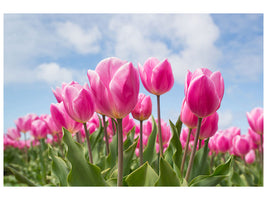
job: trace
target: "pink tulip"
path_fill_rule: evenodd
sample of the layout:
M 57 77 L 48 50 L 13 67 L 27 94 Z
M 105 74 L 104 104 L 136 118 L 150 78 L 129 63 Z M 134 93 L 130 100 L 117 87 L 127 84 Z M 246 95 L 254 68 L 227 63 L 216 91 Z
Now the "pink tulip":
M 201 118 L 206 117 L 216 112 L 219 108 L 223 97 L 224 91 L 224 81 L 222 77 L 220 72 L 216 72 L 212 73 L 209 69 L 201 68 L 192 73 L 188 71 L 185 83 L 185 91 L 184 89 L 186 101 L 191 111 L 196 115 Z
M 18 129 L 16 128 L 8 128 L 7 131 L 7 137 L 12 140 L 16 141 L 20 140 L 21 135 Z
M 27 115 L 23 117 L 19 117 L 16 121 L 15 119 L 15 123 L 17 127 L 20 132 L 26 133 L 26 132 L 31 130 L 32 116 L 31 114 L 27 114 Z
M 143 66 L 142 67 L 139 63 L 138 66 L 141 79 L 142 82 L 147 91 L 155 95 L 161 95 L 167 92 L 173 87 L 174 81 L 174 77 L 172 71 L 171 65 L 166 58 L 163 62 L 161 62 L 157 59 L 152 57 L 147 59 Z
M 253 131 L 254 131 L 259 134 L 263 134 L 263 117 L 264 113 L 262 108 L 255 108 L 250 112 L 251 113 L 247 112 L 247 116 L 248 122 Z
M 89 134 L 91 134 L 95 132 L 99 126 L 99 118 L 97 114 L 95 112 L 93 115 L 86 124 L 87 129 L 89 132 Z M 86 138 L 85 134 L 85 130 L 82 128 L 80 131 L 81 135 L 84 141 L 85 136 Z
M 89 69 L 87 73 L 93 95 L 95 100 L 96 108 L 96 112 L 109 117 L 114 118 L 121 119 L 128 115 L 134 108 L 136 104 L 138 99 L 139 89 L 139 80 L 138 71 L 134 67 L 131 62 L 127 63 L 117 58 L 112 57 L 102 60 L 96 67 L 95 71 L 90 70 Z
M 67 113 L 63 104 L 63 102 L 59 103 L 53 104 L 51 104 L 50 109 L 51 115 L 55 123 L 59 129 L 62 129 L 63 126 L 65 128 L 72 133 L 76 133 L 77 132 L 81 129 L 82 125 L 82 123 L 77 122 L 72 119 Z
M 223 133 L 219 135 L 218 136 L 216 140 L 217 144 L 216 145 L 219 152 L 226 153 L 230 148 L 231 143 L 228 138 L 229 137 L 225 136 Z
M 46 123 L 50 134 L 54 136 L 55 135 L 62 131 L 61 128 L 57 128 L 59 127 L 55 124 L 54 120 L 51 115 L 46 115 L 43 119 Z
M 198 119 L 198 117 L 193 113 L 192 112 L 188 106 L 186 102 L 185 98 L 184 98 L 181 110 L 180 117 L 181 121 L 189 128 L 193 129 L 197 127 Z M 202 120 L 202 124 L 204 123 L 205 119 L 204 117 Z
M 189 129 L 187 127 L 183 129 L 182 130 L 180 136 L 180 141 L 186 143 L 187 138 L 189 133 Z M 192 133 L 190 136 L 190 140 L 188 141 L 194 141 L 194 137 Z M 192 129 L 192 132 L 191 133 L 196 131 L 196 129 Z
M 246 137 L 245 135 L 241 135 L 241 136 L 238 135 L 233 138 L 233 144 L 232 142 L 234 149 L 234 153 L 240 156 L 243 156 L 247 154 L 250 150 L 250 146 L 249 142 Z
M 254 144 L 258 145 L 256 146 L 260 145 L 260 141 L 261 143 L 260 139 L 261 141 L 260 135 L 255 132 L 249 127 L 248 130 L 248 134 L 252 140 Z
M 48 128 L 46 123 L 42 120 L 40 119 L 38 119 L 32 122 L 31 135 L 38 140 L 43 139 L 41 138 L 46 138 L 48 132 Z
M 203 140 L 204 139 L 208 138 L 214 135 L 218 129 L 218 123 L 219 117 L 216 111 L 215 113 L 207 117 L 204 122 L 201 126 L 199 136 L 199 138 Z M 193 132 L 194 138 L 196 133 Z
M 150 116 L 152 112 L 152 102 L 150 96 L 146 96 L 145 94 L 141 93 L 138 96 L 138 101 L 135 107 L 132 111 L 131 113 L 132 113 L 133 118 L 142 121 L 147 120 Z
M 250 164 L 254 163 L 254 162 L 256 158 L 255 151 L 253 150 L 251 150 L 246 154 L 245 159 L 246 163 Z
M 62 83 L 61 89 L 60 87 L 56 87 L 55 91 L 53 88 L 52 91 L 54 95 L 57 100 L 58 104 L 59 103 L 63 101 L 62 97 L 62 93 L 64 89 L 67 84 L 68 83 Z M 73 82 L 74 84 L 74 81 Z
M 166 149 L 168 147 L 170 138 L 171 138 L 171 133 L 170 128 L 167 124 L 167 123 L 162 120 L 161 121 L 161 126 L 162 134 L 162 138 L 163 148 Z M 156 140 L 159 145 L 159 135 L 157 135 L 157 140 Z M 158 125 L 158 121 L 156 118 L 156 122 Z
M 86 123 L 92 116 L 94 112 L 95 107 L 93 98 L 89 90 L 89 88 L 87 84 L 86 83 L 83 87 L 77 83 L 75 84 L 70 83 L 65 86 L 62 95 L 63 102 L 65 109 L 71 118 L 76 121 L 82 123 Z

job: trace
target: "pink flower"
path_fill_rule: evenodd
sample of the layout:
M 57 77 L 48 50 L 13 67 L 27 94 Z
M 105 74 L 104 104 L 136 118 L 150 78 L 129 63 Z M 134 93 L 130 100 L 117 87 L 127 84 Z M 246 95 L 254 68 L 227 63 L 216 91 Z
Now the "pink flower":
M 164 149 L 168 147 L 170 138 L 171 138 L 171 133 L 170 128 L 167 124 L 167 123 L 162 120 L 161 121 L 161 125 L 162 135 L 162 139 L 163 147 Z M 157 135 L 157 143 L 159 143 L 159 135 Z M 158 125 L 158 121 L 156 118 L 156 122 Z
M 171 66 L 167 59 L 161 62 L 157 59 L 152 57 L 147 59 L 143 66 L 142 67 L 139 63 L 138 66 L 141 79 L 142 82 L 147 91 L 155 95 L 161 95 L 167 92 L 172 88 L 174 83 L 174 79 Z
M 43 119 L 46 123 L 49 131 L 48 131 L 52 136 L 53 134 L 53 136 L 62 131 L 62 130 L 61 128 L 57 128 L 59 127 L 55 124 L 54 120 L 51 115 L 45 115 L 47 116 L 43 117 Z
M 58 104 L 59 103 L 63 101 L 62 96 L 63 89 L 64 89 L 67 84 L 68 83 L 63 82 L 65 83 L 62 83 L 61 89 L 60 87 L 56 87 L 55 91 L 53 88 L 52 91 L 54 95 L 57 100 Z M 73 81 L 72 81 L 72 83 L 77 83 Z
M 251 150 L 246 154 L 245 159 L 246 163 L 251 164 L 254 162 L 256 157 L 255 152 L 254 150 Z
M 209 69 L 203 68 L 199 68 L 193 73 L 188 71 L 185 83 L 185 89 L 184 89 L 186 101 L 191 111 L 196 115 L 201 118 L 206 117 L 216 112 L 219 108 L 223 97 L 224 91 L 224 81 L 222 77 L 220 72 L 216 72 L 212 73 Z
M 186 102 L 185 97 L 182 104 L 182 106 L 180 116 L 181 121 L 189 128 L 193 129 L 197 127 L 198 119 L 198 117 L 193 113 L 192 112 L 188 106 Z M 202 124 L 204 123 L 205 119 L 204 117 L 202 120 Z
M 204 139 L 208 138 L 214 135 L 218 129 L 218 123 L 219 117 L 216 111 L 215 113 L 207 117 L 206 118 L 203 124 L 202 124 L 200 129 L 199 138 L 203 140 Z M 195 137 L 195 132 L 194 135 Z
M 32 122 L 31 132 L 31 135 L 38 140 L 43 139 L 41 138 L 46 138 L 48 132 L 48 128 L 46 123 L 42 120 L 40 119 L 38 119 Z
M 137 69 L 135 69 L 131 62 L 127 63 L 117 58 L 112 57 L 102 60 L 96 67 L 95 71 L 90 70 L 89 69 L 87 73 L 93 95 L 95 100 L 96 108 L 96 112 L 107 116 L 112 118 L 121 119 L 128 115 L 134 108 L 136 104 L 138 99 L 139 89 L 139 78 Z
M 249 142 L 246 137 L 245 135 L 241 135 L 241 136 L 238 135 L 233 138 L 233 144 L 232 142 L 234 149 L 234 153 L 240 156 L 243 156 L 247 154 L 250 150 L 250 146 Z
M 248 130 L 248 134 L 252 140 L 254 144 L 258 145 L 256 146 L 260 145 L 261 140 L 260 142 L 261 139 L 260 138 L 261 136 L 255 132 L 249 127 Z
M 223 131 L 222 134 L 218 135 L 217 139 L 216 140 L 217 143 L 216 144 L 217 148 L 219 152 L 225 153 L 229 150 L 231 146 L 231 142 L 230 142 L 228 137 L 223 134 Z
M 138 101 L 135 107 L 132 111 L 131 113 L 134 119 L 136 119 L 142 121 L 147 120 L 150 116 L 152 112 L 152 102 L 150 96 L 146 96 L 145 94 L 141 93 L 139 93 L 138 97 Z
M 7 131 L 7 137 L 12 140 L 17 141 L 19 141 L 21 136 L 21 135 L 18 129 L 16 128 L 8 128 Z
M 89 132 L 89 134 L 91 134 L 95 132 L 99 126 L 99 118 L 97 114 L 95 113 L 94 113 L 90 120 L 86 123 L 87 129 Z M 85 136 L 85 131 L 83 127 L 80 131 L 82 137 L 85 138 L 86 134 Z
M 180 136 L 180 140 L 182 144 L 183 143 L 182 145 L 183 149 L 186 143 L 189 132 L 189 128 L 185 127 L 187 128 L 182 129 Z M 190 136 L 190 140 L 188 141 L 194 141 L 194 137 L 192 133 L 193 132 L 197 131 L 195 130 L 197 129 L 192 129 L 191 135 Z
M 82 123 L 77 122 L 72 119 L 67 113 L 63 104 L 63 102 L 59 103 L 55 103 L 57 104 L 52 103 L 50 107 L 50 109 L 51 115 L 55 123 L 59 129 L 62 129 L 63 126 L 65 128 L 72 133 L 75 133 L 79 131 L 82 127 Z
M 19 117 L 16 121 L 15 119 L 15 123 L 17 127 L 20 132 L 26 133 L 26 132 L 31 130 L 32 116 L 31 114 L 27 114 L 27 115 L 23 117 Z
M 251 113 L 247 112 L 247 116 L 248 122 L 253 131 L 254 131 L 259 134 L 263 134 L 263 119 L 264 113 L 262 108 L 255 108 L 250 112 Z
M 63 102 L 65 109 L 71 118 L 76 121 L 82 123 L 86 123 L 92 116 L 94 112 L 95 107 L 93 98 L 89 90 L 89 88 L 87 84 L 86 83 L 83 87 L 77 83 L 78 84 L 74 84 L 70 83 L 65 86 L 62 95 Z

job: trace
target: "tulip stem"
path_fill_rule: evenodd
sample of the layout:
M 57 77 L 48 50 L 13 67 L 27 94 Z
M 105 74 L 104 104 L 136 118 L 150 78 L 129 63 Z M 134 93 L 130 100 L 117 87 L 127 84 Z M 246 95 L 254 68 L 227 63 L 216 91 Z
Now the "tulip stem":
M 89 157 L 89 161 L 92 165 L 93 163 L 93 159 L 92 155 L 91 146 L 90 142 L 89 135 L 87 128 L 86 123 L 83 123 L 86 137 L 88 150 Z
M 197 149 L 200 149 L 202 144 L 202 139 L 199 139 L 199 148 Z
M 81 144 L 81 137 L 80 132 L 77 132 L 76 134 L 76 138 L 77 142 Z
M 157 104 L 158 120 L 158 127 L 159 139 L 160 155 L 162 158 L 163 156 L 163 145 L 162 140 L 161 125 L 160 110 L 160 95 L 157 95 Z
M 106 124 L 105 115 L 102 115 L 103 122 L 104 126 L 104 134 L 106 146 L 106 155 L 110 154 L 109 153 L 109 144 L 108 139 L 107 128 Z
M 182 178 L 183 176 L 184 165 L 185 163 L 186 157 L 188 150 L 189 143 L 190 139 L 190 135 L 191 135 L 192 130 L 190 127 L 189 132 L 187 136 L 187 139 L 184 152 L 181 165 L 181 171 L 180 169 L 181 173 Z
M 117 119 L 118 125 L 118 173 L 117 182 L 117 186 L 122 186 L 123 184 L 123 140 L 122 123 L 122 119 Z
M 144 121 L 140 120 L 140 143 L 139 148 L 140 146 L 139 150 L 140 162 L 140 167 L 143 163 L 143 122 Z
M 187 182 L 188 182 L 190 174 L 193 164 L 194 158 L 196 151 L 196 149 L 197 145 L 200 132 L 202 118 L 198 118 L 197 130 L 196 135 L 194 141 L 194 143 L 193 148 L 191 153 L 189 163 L 186 174 L 185 178 Z

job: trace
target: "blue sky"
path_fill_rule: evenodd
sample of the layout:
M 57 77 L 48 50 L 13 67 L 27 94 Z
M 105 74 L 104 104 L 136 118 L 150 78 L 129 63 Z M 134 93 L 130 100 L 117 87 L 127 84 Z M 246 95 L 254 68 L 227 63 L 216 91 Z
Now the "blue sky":
M 161 60 L 167 57 L 172 66 L 175 79 L 175 84 L 171 91 L 161 96 L 162 118 L 166 121 L 170 119 L 175 122 L 179 115 L 182 101 L 184 97 L 184 79 L 188 68 L 191 72 L 200 67 L 207 67 L 213 71 L 220 70 L 225 82 L 225 92 L 221 107 L 218 111 L 219 115 L 219 128 L 223 129 L 233 126 L 240 127 L 243 134 L 247 132 L 248 125 L 245 112 L 250 111 L 255 107 L 263 107 L 263 14 L 257 14 L 111 14 L 4 14 L 4 132 L 10 127 L 15 127 L 14 120 L 29 113 L 43 114 L 49 112 L 50 104 L 56 102 L 51 89 L 61 85 L 63 81 L 67 82 L 74 80 L 82 84 L 88 81 L 86 73 L 88 69 L 94 69 L 98 62 L 107 57 L 115 56 L 132 62 L 136 67 L 138 62 L 142 64 L 149 57 L 153 56 Z M 152 114 L 156 117 L 156 97 L 151 95 L 153 106 Z M 149 94 L 140 83 L 140 92 Z

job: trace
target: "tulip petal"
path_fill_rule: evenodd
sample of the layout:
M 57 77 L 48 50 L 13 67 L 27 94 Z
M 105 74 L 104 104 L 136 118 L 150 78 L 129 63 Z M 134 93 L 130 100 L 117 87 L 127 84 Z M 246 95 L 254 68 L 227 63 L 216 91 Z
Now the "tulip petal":
M 224 93 L 224 81 L 222 76 L 220 72 L 218 71 L 213 73 L 212 73 L 210 77 L 210 79 L 214 82 L 216 90 L 219 96 L 220 100 L 221 101 L 223 97 Z
M 78 89 L 70 85 L 69 85 L 65 87 L 63 91 L 62 97 L 63 99 L 63 103 L 65 107 L 65 109 L 71 118 L 72 117 L 76 115 L 76 114 L 73 108 L 73 99 L 77 97 L 79 92 Z M 74 120 L 76 120 L 75 118 Z
M 220 100 L 218 94 L 216 93 L 216 89 L 214 84 L 212 80 L 208 77 L 204 75 L 201 75 L 201 76 L 194 78 L 190 83 L 187 94 L 186 99 L 187 102 L 189 107 L 193 113 L 199 117 L 206 117 L 214 113 L 217 109 L 219 104 L 220 104 Z

